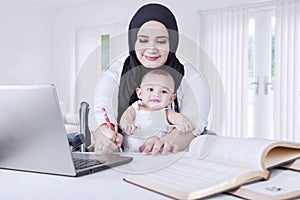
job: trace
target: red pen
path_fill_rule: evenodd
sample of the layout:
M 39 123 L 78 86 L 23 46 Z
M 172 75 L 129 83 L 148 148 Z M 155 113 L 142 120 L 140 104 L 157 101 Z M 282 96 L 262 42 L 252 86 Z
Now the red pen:
M 112 131 L 115 131 L 115 129 L 113 125 L 111 124 L 110 119 L 109 119 L 107 114 L 105 108 L 102 108 L 103 114 L 104 112 L 104 117 L 107 124 Z
M 115 129 L 111 122 L 110 121 L 110 120 L 106 112 L 106 109 L 104 108 L 102 108 L 103 114 L 104 112 L 104 117 L 107 124 L 112 131 L 115 131 Z M 118 147 L 120 152 L 122 152 L 122 149 L 119 145 Z

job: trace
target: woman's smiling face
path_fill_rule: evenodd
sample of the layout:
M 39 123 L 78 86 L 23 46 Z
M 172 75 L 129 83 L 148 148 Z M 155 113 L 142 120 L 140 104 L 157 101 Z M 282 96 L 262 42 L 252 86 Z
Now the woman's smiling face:
M 135 49 L 138 60 L 140 61 L 142 65 L 148 68 L 155 68 L 159 67 L 165 63 L 168 57 L 169 52 L 170 48 L 169 41 L 169 36 L 167 28 L 161 23 L 157 21 L 148 21 L 142 25 L 138 32 L 137 36 L 137 40 L 135 44 Z

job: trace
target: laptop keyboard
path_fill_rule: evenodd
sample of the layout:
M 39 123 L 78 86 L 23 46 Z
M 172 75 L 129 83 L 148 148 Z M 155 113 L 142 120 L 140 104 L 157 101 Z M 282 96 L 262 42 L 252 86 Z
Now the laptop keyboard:
M 89 159 L 83 159 L 73 158 L 75 169 L 77 169 L 77 170 L 86 168 L 91 167 L 97 165 L 99 165 L 105 163 L 97 160 Z

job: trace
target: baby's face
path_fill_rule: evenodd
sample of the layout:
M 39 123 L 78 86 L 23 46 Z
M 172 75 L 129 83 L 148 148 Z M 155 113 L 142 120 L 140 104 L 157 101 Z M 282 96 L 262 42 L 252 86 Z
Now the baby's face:
M 174 93 L 174 82 L 172 78 L 172 77 L 167 76 L 158 74 L 149 74 L 144 77 L 142 82 L 140 88 L 137 89 L 137 94 L 138 96 L 142 101 L 144 105 L 145 106 L 151 110 L 158 110 L 164 108 L 170 104 L 177 97 Z

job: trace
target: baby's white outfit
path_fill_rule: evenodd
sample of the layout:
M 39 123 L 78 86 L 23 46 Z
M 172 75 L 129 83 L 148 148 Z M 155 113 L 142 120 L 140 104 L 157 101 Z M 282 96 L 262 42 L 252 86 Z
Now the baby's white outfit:
M 126 151 L 135 152 L 139 152 L 139 147 L 144 143 L 146 139 L 152 136 L 156 136 L 160 138 L 164 136 L 168 133 L 169 129 L 169 124 L 167 120 L 166 109 L 168 108 L 159 109 L 161 110 L 151 111 L 141 110 L 139 109 L 139 105 L 143 105 L 141 101 L 137 101 L 132 104 L 132 106 L 136 113 L 136 115 L 134 123 L 140 126 L 140 128 L 137 128 L 133 134 L 134 135 L 129 135 L 126 133 L 123 134 L 124 138 L 124 142 L 123 143 L 125 152 Z

